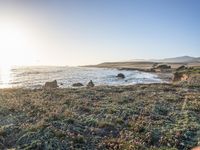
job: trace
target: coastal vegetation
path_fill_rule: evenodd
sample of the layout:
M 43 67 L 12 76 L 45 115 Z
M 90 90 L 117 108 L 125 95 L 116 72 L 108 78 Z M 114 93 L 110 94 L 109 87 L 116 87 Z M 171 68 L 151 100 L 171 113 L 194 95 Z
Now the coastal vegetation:
M 200 86 L 187 83 L 182 84 L 178 83 L 172 84 L 143 84 L 128 86 L 120 86 L 116 87 L 106 86 L 99 86 L 91 88 L 83 87 L 84 88 L 50 89 L 1 89 L 0 92 L 0 149 L 12 148 L 17 149 L 84 149 L 125 149 L 129 150 L 136 149 L 176 149 L 185 150 L 190 149 L 200 144 Z

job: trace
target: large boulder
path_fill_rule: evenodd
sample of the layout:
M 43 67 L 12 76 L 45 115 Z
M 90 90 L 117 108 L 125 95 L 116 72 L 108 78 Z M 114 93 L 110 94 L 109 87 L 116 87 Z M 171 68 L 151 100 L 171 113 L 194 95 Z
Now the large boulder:
M 125 77 L 125 75 L 121 73 L 120 73 L 115 77 L 124 79 Z
M 172 71 L 171 66 L 164 64 L 162 64 L 157 66 L 153 69 L 156 69 L 156 71 L 165 72 L 171 72 Z
M 175 70 L 177 71 L 181 71 L 187 69 L 187 67 L 183 65 L 179 67 Z
M 171 66 L 163 64 L 159 65 L 155 68 L 158 69 L 171 69 Z
M 174 83 L 175 82 L 182 81 L 187 81 L 189 77 L 189 75 L 185 73 L 179 72 L 175 72 L 173 78 Z
M 192 67 L 185 69 L 185 67 L 181 67 L 181 68 L 178 69 L 184 69 L 179 71 L 178 71 L 174 73 L 174 76 L 173 81 L 176 82 L 185 81 L 183 82 L 181 83 L 186 83 L 192 85 L 198 85 L 199 87 L 200 83 L 200 68 L 190 68 Z
M 87 85 L 87 87 L 94 87 L 95 86 L 92 80 L 90 80 L 90 81 Z
M 78 87 L 85 86 L 81 83 L 75 83 L 71 85 L 74 87 Z
M 55 88 L 59 87 L 57 83 L 57 80 L 55 80 L 51 82 L 46 82 L 44 86 L 44 88 Z

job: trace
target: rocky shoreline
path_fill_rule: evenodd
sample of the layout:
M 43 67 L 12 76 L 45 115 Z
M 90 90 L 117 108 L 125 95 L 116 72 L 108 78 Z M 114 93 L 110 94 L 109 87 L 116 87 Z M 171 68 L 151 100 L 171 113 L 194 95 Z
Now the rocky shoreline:
M 104 63 L 96 65 L 84 66 L 82 67 L 87 67 L 106 68 L 114 68 L 120 70 L 134 71 L 138 71 L 150 73 L 155 74 L 162 80 L 165 82 L 170 83 L 174 82 L 175 81 L 174 78 L 177 78 L 177 81 L 180 81 L 183 74 L 187 76 L 191 74 L 195 73 L 195 77 L 197 73 L 199 77 L 200 71 L 200 64 L 198 63 L 172 63 L 154 62 L 111 62 L 109 63 Z M 198 76 L 197 78 L 199 78 Z M 178 75 L 180 76 L 177 76 Z
M 78 88 L 59 88 L 56 80 L 50 82 L 46 82 L 43 88 L 39 89 L 0 89 L 0 149 L 43 149 L 41 150 L 67 149 L 71 150 L 76 149 L 97 149 L 101 150 L 114 149 L 118 150 L 125 149 L 129 150 L 136 149 L 169 149 L 186 150 L 200 145 L 200 122 L 199 118 L 200 112 L 200 69 L 196 68 L 178 67 L 175 71 L 169 70 L 170 66 L 161 66 L 162 70 L 153 72 L 160 76 L 160 78 L 168 80 L 168 83 L 146 84 L 140 84 L 128 86 L 95 86 L 91 80 L 86 87 Z M 115 76 L 122 79 L 127 78 L 121 73 Z M 79 83 L 74 83 L 75 86 L 83 86 Z M 168 70 L 163 71 L 163 67 Z

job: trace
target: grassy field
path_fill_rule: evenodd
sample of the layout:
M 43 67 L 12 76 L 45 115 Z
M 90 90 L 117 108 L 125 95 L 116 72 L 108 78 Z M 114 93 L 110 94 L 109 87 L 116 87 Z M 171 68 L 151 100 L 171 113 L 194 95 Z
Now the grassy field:
M 74 89 L 57 89 L 53 90 L 41 89 L 34 90 L 24 89 L 0 89 L 0 149 L 12 148 L 17 149 L 92 149 L 125 149 L 129 150 L 136 149 L 174 149 L 186 150 L 200 144 L 200 86 L 194 86 L 186 84 L 151 84 L 147 85 L 135 85 L 131 86 L 82 88 Z

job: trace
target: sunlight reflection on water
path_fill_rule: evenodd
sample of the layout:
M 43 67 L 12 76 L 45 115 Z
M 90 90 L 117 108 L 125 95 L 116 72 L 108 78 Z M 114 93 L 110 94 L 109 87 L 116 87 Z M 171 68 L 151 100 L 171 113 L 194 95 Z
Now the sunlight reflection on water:
M 9 66 L 5 66 L 7 67 L 0 67 L 0 84 L 1 82 L 0 87 L 2 88 L 6 88 L 10 87 L 11 73 L 11 67 Z

